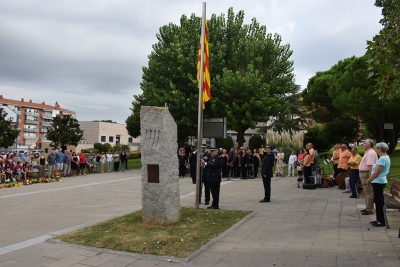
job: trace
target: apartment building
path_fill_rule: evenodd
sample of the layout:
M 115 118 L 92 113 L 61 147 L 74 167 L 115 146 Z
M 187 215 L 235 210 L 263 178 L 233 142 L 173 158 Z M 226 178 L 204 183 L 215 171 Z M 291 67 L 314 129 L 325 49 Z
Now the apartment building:
M 35 103 L 31 101 L 33 100 L 25 101 L 23 97 L 20 101 L 18 100 L 7 99 L 0 95 L 0 105 L 8 107 L 15 114 L 8 114 L 16 118 L 16 122 L 20 131 L 17 141 L 18 145 L 27 146 L 40 143 L 46 139 L 46 134 L 48 129 L 51 125 L 53 118 L 58 115 L 64 115 L 69 114 L 76 118 L 76 112 L 65 109 L 62 109 L 57 101 L 54 105 L 48 105 L 44 102 L 40 103 Z
M 102 144 L 107 143 L 114 145 L 118 143 L 128 145 L 130 146 L 130 151 L 135 151 L 140 150 L 140 138 L 134 138 L 129 135 L 126 128 L 126 124 L 96 121 L 79 121 L 80 126 L 81 130 L 84 130 L 83 138 L 83 142 L 87 144 L 102 143 Z

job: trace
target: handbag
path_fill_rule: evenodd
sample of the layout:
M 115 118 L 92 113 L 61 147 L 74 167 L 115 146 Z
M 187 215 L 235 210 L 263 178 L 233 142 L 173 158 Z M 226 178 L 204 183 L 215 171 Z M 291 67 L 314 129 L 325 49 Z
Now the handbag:
M 297 168 L 297 171 L 302 171 L 302 167 L 300 166 L 295 167 Z

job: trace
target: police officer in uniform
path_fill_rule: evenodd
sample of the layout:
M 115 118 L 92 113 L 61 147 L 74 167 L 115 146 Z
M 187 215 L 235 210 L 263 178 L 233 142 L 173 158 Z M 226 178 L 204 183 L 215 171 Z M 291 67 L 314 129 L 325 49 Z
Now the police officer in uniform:
M 205 198 L 205 205 L 209 205 L 210 197 L 210 187 L 209 183 L 207 179 L 208 173 L 208 168 L 205 168 L 205 164 L 202 162 L 201 167 L 202 167 L 201 171 L 201 175 L 202 183 L 204 184 Z M 206 152 L 206 147 L 204 144 L 202 147 L 201 158 L 204 162 L 204 163 L 207 162 L 210 158 L 210 154 Z M 199 202 L 201 205 L 202 187 L 200 183 L 199 194 Z
M 262 165 L 262 178 L 264 187 L 265 195 L 265 197 L 259 202 L 270 202 L 271 188 L 271 179 L 273 176 L 273 168 L 275 159 L 274 155 L 270 146 L 266 146 L 265 151 L 266 153 L 263 160 Z
M 213 199 L 212 204 L 211 206 L 207 207 L 207 209 L 219 209 L 219 199 L 220 191 L 221 175 L 221 171 L 222 163 L 220 157 L 218 157 L 218 149 L 211 149 L 211 156 L 208 161 L 209 162 L 204 162 L 206 161 L 202 160 L 202 164 L 204 164 L 206 169 L 208 169 L 208 174 L 207 179 L 210 185 L 211 194 Z

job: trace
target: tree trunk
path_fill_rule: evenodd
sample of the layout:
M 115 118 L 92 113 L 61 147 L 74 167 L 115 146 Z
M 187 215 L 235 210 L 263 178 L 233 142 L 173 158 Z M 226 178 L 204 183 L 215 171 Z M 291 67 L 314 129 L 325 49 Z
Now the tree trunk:
M 398 144 L 397 141 L 399 137 L 399 131 L 400 130 L 396 129 L 396 124 L 394 124 L 393 130 L 387 130 L 392 132 L 389 137 L 387 141 L 388 143 L 389 149 L 388 154 L 392 154 L 394 152 L 397 145 Z
M 245 130 L 238 130 L 237 140 L 236 140 L 238 144 L 238 147 L 242 147 L 243 145 L 246 141 L 244 137 L 244 134 Z

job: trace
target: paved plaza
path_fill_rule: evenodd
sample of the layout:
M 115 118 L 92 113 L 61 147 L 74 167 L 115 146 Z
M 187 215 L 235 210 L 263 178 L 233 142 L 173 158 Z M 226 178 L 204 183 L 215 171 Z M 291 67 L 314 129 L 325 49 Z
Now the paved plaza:
M 38 184 L 9 189 L 0 189 L 1 210 L 0 249 L 0 267 L 11 266 L 45 266 L 49 267 L 68 266 L 108 266 L 112 267 L 127 266 L 239 266 L 394 266 L 400 266 L 400 240 L 397 236 L 400 225 L 400 212 L 389 210 L 388 217 L 391 229 L 370 227 L 369 221 L 375 220 L 375 215 L 361 216 L 359 210 L 365 207 L 362 199 L 350 199 L 349 195 L 336 188 L 305 190 L 297 188 L 296 177 L 273 178 L 271 203 L 258 203 L 263 196 L 263 188 L 261 179 L 232 181 L 224 182 L 221 188 L 220 208 L 254 211 L 253 215 L 242 224 L 188 261 L 172 259 L 171 263 L 166 258 L 110 251 L 104 251 L 67 244 L 45 241 L 56 235 L 68 232 L 141 209 L 141 191 L 140 170 L 130 170 L 125 172 L 101 174 L 65 178 L 62 183 Z M 181 206 L 194 207 L 194 186 L 190 178 L 180 179 Z

